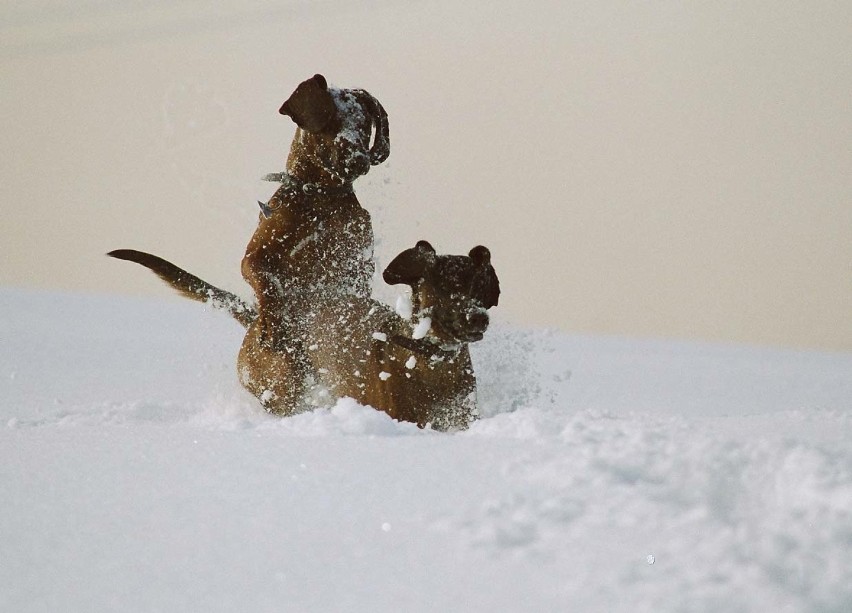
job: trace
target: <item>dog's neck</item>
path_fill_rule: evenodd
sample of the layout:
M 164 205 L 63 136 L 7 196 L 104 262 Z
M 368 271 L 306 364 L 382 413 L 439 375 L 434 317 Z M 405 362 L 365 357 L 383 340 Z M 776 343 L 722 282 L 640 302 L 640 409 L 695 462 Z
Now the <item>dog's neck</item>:
M 294 198 L 300 202 L 331 199 L 335 201 L 340 198 L 354 195 L 353 183 L 333 184 L 314 182 L 307 182 L 300 179 L 287 172 L 271 173 L 262 178 L 266 181 L 280 183 L 284 189 L 277 192 L 279 196 L 278 202 L 274 204 L 272 200 L 268 202 L 258 201 L 259 206 L 264 217 L 268 219 L 284 203 Z
M 322 196 L 324 195 L 335 196 L 345 195 L 354 191 L 352 183 L 342 183 L 336 184 L 328 182 L 318 181 L 307 181 L 294 175 L 289 172 L 269 173 L 263 179 L 267 181 L 281 183 L 288 191 L 305 196 Z
M 298 133 L 303 131 L 299 130 L 293 144 L 290 155 L 287 160 L 286 169 L 287 174 L 297 181 L 304 183 L 310 183 L 324 185 L 339 185 L 347 182 L 341 177 L 336 175 L 333 170 L 325 167 L 316 157 L 309 152 L 298 152 L 299 147 L 296 142 L 299 137 Z

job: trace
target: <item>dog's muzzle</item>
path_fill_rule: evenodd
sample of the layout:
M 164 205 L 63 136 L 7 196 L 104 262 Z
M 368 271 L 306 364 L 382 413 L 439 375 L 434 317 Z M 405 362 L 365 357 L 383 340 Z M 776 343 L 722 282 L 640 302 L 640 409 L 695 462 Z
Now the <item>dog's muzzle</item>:
M 472 329 L 484 332 L 487 328 L 489 323 L 489 314 L 484 310 L 477 310 L 467 313 L 466 318 L 467 322 Z
M 464 342 L 474 342 L 482 339 L 490 321 L 489 313 L 483 308 L 477 307 L 458 314 L 445 323 L 444 328 L 448 331 L 458 340 Z

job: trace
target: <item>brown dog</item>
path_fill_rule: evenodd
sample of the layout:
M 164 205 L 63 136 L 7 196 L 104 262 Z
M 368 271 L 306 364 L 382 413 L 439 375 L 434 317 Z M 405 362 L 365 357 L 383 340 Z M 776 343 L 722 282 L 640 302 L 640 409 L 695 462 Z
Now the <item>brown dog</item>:
M 483 246 L 473 248 L 467 256 L 437 255 L 429 243 L 421 240 L 415 247 L 402 252 L 388 266 L 382 275 L 389 284 L 406 284 L 412 288 L 412 314 L 405 318 L 377 301 L 354 294 L 318 304 L 303 320 L 305 328 L 299 336 L 306 354 L 298 372 L 293 369 L 292 353 L 287 351 L 288 339 L 282 339 L 282 349 L 259 338 L 256 311 L 234 295 L 213 286 L 156 256 L 132 250 L 112 251 L 110 256 L 143 264 L 185 296 L 225 309 L 248 329 L 238 361 L 240 380 L 270 412 L 288 415 L 347 396 L 388 413 L 391 417 L 442 430 L 466 428 L 476 416 L 475 379 L 467 344 L 481 339 L 489 323 L 488 309 L 497 304 L 500 292 L 498 279 L 490 261 L 490 252 Z M 302 391 L 311 398 L 294 400 L 287 379 L 307 373 L 307 385 Z
M 403 317 L 377 301 L 360 297 L 326 305 L 313 314 L 308 331 L 308 355 L 316 380 L 313 391 L 323 405 L 330 398 L 350 397 L 387 413 L 395 419 L 432 427 L 437 430 L 464 429 L 477 417 L 475 377 L 467 344 L 481 339 L 489 324 L 488 309 L 497 304 L 500 292 L 498 279 L 492 266 L 488 248 L 477 246 L 466 256 L 438 255 L 427 241 L 419 241 L 416 246 L 399 254 L 385 269 L 382 277 L 390 284 L 407 284 L 412 290 L 411 318 Z
M 240 363 L 249 365 L 269 359 L 266 355 L 255 355 L 259 348 L 269 344 L 277 353 L 280 368 L 293 375 L 275 379 L 275 393 L 288 405 L 294 405 L 303 394 L 303 378 L 296 373 L 304 370 L 305 352 L 299 333 L 304 327 L 301 321 L 314 305 L 352 295 L 368 298 L 374 269 L 372 224 L 369 213 L 360 206 L 352 187 L 353 181 L 389 156 L 389 132 L 387 115 L 380 103 L 365 90 L 329 88 L 323 75 L 316 75 L 299 85 L 278 112 L 292 118 L 297 127 L 284 172 L 267 175 L 266 179 L 282 183 L 267 204 L 260 203 L 263 214 L 246 250 L 241 267 L 242 275 L 255 292 L 259 316 L 252 324 L 241 352 Z M 249 389 L 270 389 L 271 381 L 244 380 Z M 250 365 L 245 371 L 250 373 L 258 370 Z

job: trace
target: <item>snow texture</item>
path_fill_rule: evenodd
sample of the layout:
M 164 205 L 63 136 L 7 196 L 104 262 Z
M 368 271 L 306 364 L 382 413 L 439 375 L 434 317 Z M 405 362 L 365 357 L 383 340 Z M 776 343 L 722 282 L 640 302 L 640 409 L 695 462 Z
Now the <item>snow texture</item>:
M 410 294 L 399 294 L 396 299 L 395 308 L 396 313 L 402 318 L 409 321 L 413 315 L 413 305 Z
M 426 431 L 345 399 L 332 408 L 283 419 L 267 416 L 237 382 L 234 363 L 243 330 L 228 317 L 195 304 L 2 290 L 0 294 L 0 491 L 0 610 L 21 612 L 174 611 L 422 611 L 839 612 L 852 610 L 852 355 L 668 342 L 576 337 L 496 323 L 473 349 L 482 418 L 467 432 L 449 435 Z
M 424 338 L 428 334 L 431 329 L 431 324 L 432 322 L 430 317 L 423 317 L 413 326 L 412 337 L 413 338 L 418 340 Z

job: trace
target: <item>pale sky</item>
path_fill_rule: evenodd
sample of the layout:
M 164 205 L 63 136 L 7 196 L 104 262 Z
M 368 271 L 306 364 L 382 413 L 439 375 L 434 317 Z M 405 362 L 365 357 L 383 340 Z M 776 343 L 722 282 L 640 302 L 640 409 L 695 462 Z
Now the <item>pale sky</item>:
M 238 266 L 256 221 L 256 203 L 275 189 L 258 178 L 283 166 L 295 126 L 276 111 L 298 82 L 320 71 L 337 87 L 363 87 L 378 97 L 390 115 L 391 159 L 355 184 L 360 201 L 373 215 L 379 267 L 419 239 L 428 239 L 440 252 L 465 253 L 477 243 L 489 246 L 504 291 L 494 316 L 519 325 L 555 327 L 571 333 L 692 339 L 852 351 L 852 2 L 522 2 L 280 1 L 168 2 L 39 0 L 0 9 L 0 115 L 2 242 L 0 285 L 90 292 L 131 293 L 170 301 L 170 291 L 144 270 L 102 256 L 114 248 L 137 248 L 163 256 L 208 281 L 250 297 Z M 396 291 L 377 286 L 380 297 L 391 300 Z

